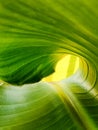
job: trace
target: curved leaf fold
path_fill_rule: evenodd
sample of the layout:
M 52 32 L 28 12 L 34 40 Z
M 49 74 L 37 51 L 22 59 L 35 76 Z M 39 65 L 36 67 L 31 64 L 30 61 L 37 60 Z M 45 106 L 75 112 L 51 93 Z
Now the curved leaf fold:
M 39 0 L 34 1 L 30 0 L 19 0 L 15 1 L 11 0 L 8 1 L 0 0 L 0 80 L 5 81 L 12 84 L 20 85 L 22 86 L 16 86 L 10 85 L 5 83 L 0 85 L 0 129 L 6 130 L 10 129 L 15 130 L 62 130 L 66 129 L 69 130 L 81 130 L 79 129 L 88 130 L 98 130 L 98 97 L 97 99 L 98 91 L 98 7 L 98 0 L 64 0 L 45 0 L 47 1 Z M 55 67 L 57 63 L 65 54 L 72 54 L 79 57 L 81 59 L 80 68 L 78 72 L 67 79 L 57 82 L 46 83 L 44 82 L 38 82 L 43 78 L 47 76 L 55 71 Z M 35 82 L 39 83 L 33 84 L 29 84 Z

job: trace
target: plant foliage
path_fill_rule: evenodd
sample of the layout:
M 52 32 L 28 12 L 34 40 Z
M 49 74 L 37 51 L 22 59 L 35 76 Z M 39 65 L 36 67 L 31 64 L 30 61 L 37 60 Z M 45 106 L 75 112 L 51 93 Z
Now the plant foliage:
M 1 82 L 0 87 L 0 130 L 77 130 L 98 130 L 98 1 L 96 0 L 29 0 L 0 0 L 0 78 Z M 80 57 L 80 63 L 78 71 L 73 75 L 66 79 L 59 81 L 53 82 L 55 81 L 47 82 L 41 81 L 41 79 L 51 74 L 55 71 L 55 67 L 58 61 L 66 55 L 71 54 Z

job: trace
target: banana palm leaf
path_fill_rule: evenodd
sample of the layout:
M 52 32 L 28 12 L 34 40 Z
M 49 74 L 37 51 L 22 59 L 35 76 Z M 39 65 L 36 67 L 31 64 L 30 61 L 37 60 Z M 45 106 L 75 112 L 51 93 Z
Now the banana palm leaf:
M 77 130 L 97 130 L 98 128 L 98 62 L 98 5 L 98 1 L 96 0 L 53 0 L 35 0 L 37 1 L 29 0 L 0 0 L 0 78 L 1 82 L 0 87 L 0 130 Z M 70 54 L 79 57 L 80 61 L 79 68 L 77 72 L 70 77 L 70 69 L 67 74 L 69 77 L 65 79 L 58 81 L 50 81 L 52 82 L 40 81 L 45 77 L 55 72 L 55 68 L 59 60 L 65 56 Z

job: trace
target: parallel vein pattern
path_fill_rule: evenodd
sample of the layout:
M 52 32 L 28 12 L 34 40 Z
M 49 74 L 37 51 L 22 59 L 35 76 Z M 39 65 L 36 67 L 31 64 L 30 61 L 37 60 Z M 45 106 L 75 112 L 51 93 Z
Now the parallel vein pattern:
M 20 85 L 22 86 L 15 86 L 4 84 L 0 86 L 0 129 L 6 130 L 10 129 L 15 130 L 72 130 L 81 130 L 97 130 L 98 124 L 98 57 L 98 1 L 96 0 L 53 0 L 13 0 L 0 0 L 0 80 L 16 85 Z M 79 57 L 81 59 L 80 68 L 78 72 L 67 79 L 56 83 L 64 94 L 64 100 L 67 94 L 68 101 L 66 100 L 62 101 L 63 96 L 54 86 L 55 82 L 49 83 L 39 82 L 43 78 L 51 74 L 55 71 L 55 67 L 58 61 L 67 54 L 69 53 Z M 86 117 L 87 124 L 85 121 L 82 128 L 81 122 L 84 123 L 84 117 Z M 34 84 L 29 84 L 37 82 L 40 83 Z M 80 122 L 76 120 L 80 118 Z M 29 85 L 22 85 L 27 83 Z M 67 91 L 67 87 L 69 88 Z

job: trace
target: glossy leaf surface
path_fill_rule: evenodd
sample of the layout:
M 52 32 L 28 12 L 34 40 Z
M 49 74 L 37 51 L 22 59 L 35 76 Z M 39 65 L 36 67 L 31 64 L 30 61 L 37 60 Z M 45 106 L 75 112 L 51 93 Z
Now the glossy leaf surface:
M 10 84 L 5 83 L 0 85 L 0 129 L 7 130 L 11 129 L 12 130 L 71 130 L 75 129 L 80 130 L 97 130 L 98 128 L 98 63 L 98 1 L 96 0 L 53 0 L 35 0 L 37 1 L 29 0 L 5 0 L 0 0 L 0 80 L 10 83 Z M 57 62 L 67 54 L 72 54 L 80 58 L 80 68 L 77 73 L 66 79 L 56 82 L 51 81 L 50 83 L 42 82 L 38 82 L 43 78 L 54 72 Z M 36 82 L 39 83 L 32 84 Z M 68 74 L 70 74 L 70 70 Z

